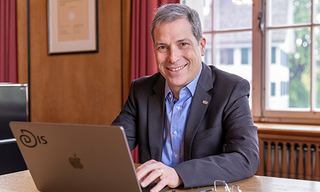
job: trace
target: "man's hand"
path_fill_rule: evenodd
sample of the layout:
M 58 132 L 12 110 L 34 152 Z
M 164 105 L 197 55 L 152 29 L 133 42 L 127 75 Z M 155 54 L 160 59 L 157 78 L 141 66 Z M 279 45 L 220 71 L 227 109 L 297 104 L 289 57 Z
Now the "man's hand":
M 163 164 L 163 163 L 153 160 L 149 160 L 137 168 L 136 171 L 138 179 L 142 187 L 146 187 L 147 186 L 152 182 L 157 182 L 157 185 L 150 190 L 150 192 L 157 192 L 164 188 L 167 184 L 170 188 L 175 188 L 182 184 L 182 180 L 174 169 Z

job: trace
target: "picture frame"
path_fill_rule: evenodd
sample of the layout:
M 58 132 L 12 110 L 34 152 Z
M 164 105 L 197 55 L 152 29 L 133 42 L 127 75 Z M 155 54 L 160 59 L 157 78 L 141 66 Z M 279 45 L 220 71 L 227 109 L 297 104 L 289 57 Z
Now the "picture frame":
M 97 0 L 78 0 L 74 1 L 64 0 L 47 0 L 48 32 L 48 54 L 51 55 L 56 54 L 79 53 L 83 53 L 98 52 L 98 21 Z

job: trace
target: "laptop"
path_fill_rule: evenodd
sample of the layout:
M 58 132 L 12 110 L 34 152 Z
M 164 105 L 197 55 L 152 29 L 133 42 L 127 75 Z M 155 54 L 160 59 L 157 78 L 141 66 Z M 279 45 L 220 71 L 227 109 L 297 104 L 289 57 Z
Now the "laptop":
M 23 122 L 10 122 L 10 127 L 15 138 L 36 186 L 39 191 L 55 192 L 72 191 L 124 191 L 136 192 L 149 191 L 152 186 L 142 189 L 139 184 L 136 176 L 135 169 L 128 146 L 123 128 L 119 126 L 86 125 L 70 124 L 41 123 Z M 169 189 L 168 187 L 163 190 Z

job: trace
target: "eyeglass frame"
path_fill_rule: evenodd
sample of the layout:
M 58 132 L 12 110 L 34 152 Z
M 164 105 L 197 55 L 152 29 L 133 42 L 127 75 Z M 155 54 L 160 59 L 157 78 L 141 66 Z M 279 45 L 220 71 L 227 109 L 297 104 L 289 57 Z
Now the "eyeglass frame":
M 221 180 L 215 180 L 214 183 L 214 188 L 204 190 L 196 191 L 197 192 L 205 192 L 214 191 L 218 192 L 217 189 L 217 182 L 220 182 L 224 184 L 225 186 L 225 191 L 230 192 L 236 192 L 235 190 L 237 190 L 237 192 L 241 192 L 242 192 L 242 191 L 239 186 L 235 185 L 232 185 L 231 190 L 229 186 L 225 181 Z

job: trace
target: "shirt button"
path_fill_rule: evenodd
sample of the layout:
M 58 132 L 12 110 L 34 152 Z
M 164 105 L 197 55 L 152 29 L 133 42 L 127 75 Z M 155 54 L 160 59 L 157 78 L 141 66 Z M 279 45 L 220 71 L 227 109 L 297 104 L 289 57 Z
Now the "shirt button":
M 178 155 L 176 154 L 175 153 L 174 158 L 178 158 Z
M 177 131 L 173 131 L 173 134 L 176 135 L 177 133 Z
M 179 110 L 180 108 L 180 106 L 178 106 L 175 108 Z

